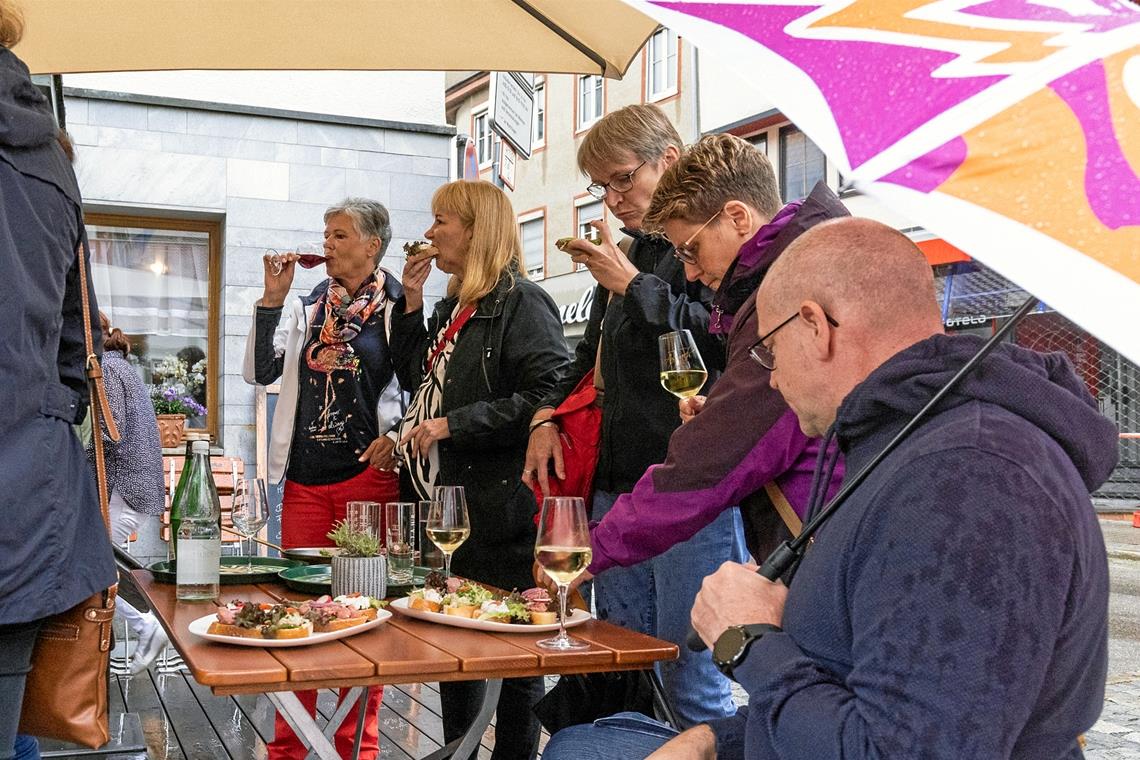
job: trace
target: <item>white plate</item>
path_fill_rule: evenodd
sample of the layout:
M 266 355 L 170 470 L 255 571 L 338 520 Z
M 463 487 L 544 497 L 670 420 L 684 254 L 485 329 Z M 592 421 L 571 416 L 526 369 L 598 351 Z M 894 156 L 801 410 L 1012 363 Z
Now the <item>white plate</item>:
M 414 618 L 456 627 L 488 631 L 511 633 L 528 633 L 554 631 L 559 629 L 559 623 L 538 625 L 505 623 L 486 620 L 479 620 L 423 610 L 409 608 L 409 598 L 405 597 L 391 602 L 389 606 L 404 615 Z M 579 625 L 593 618 L 588 611 L 574 608 L 564 624 L 568 628 Z
M 207 615 L 191 622 L 188 627 L 190 632 L 202 638 L 212 641 L 232 645 L 275 648 L 303 646 L 336 640 L 357 634 L 376 627 L 391 618 L 392 614 L 385 609 L 377 610 L 377 618 L 366 623 L 337 631 L 320 633 L 315 632 L 307 637 L 296 639 L 266 639 L 237 637 L 208 633 L 207 631 L 211 623 L 217 620 L 216 614 Z

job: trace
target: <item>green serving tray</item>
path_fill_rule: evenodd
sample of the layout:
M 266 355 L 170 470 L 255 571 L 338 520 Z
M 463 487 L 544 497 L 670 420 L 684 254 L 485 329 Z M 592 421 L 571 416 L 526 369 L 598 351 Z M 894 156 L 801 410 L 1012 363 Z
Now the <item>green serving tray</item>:
M 280 579 L 291 589 L 305 593 L 320 595 L 325 594 L 331 594 L 331 565 L 303 565 L 282 570 L 279 574 Z M 413 572 L 413 584 L 398 585 L 388 584 L 387 589 L 388 596 L 403 596 L 415 586 L 422 585 L 427 574 L 431 572 L 431 568 L 423 567 L 414 567 Z
M 222 569 L 219 579 L 221 585 L 237 585 L 272 582 L 278 580 L 279 573 L 286 569 L 301 566 L 300 562 L 281 558 L 267 557 L 222 556 L 220 562 Z M 163 583 L 176 583 L 176 562 L 167 560 L 154 563 L 148 566 L 156 581 Z M 246 564 L 252 564 L 252 572 L 245 572 Z

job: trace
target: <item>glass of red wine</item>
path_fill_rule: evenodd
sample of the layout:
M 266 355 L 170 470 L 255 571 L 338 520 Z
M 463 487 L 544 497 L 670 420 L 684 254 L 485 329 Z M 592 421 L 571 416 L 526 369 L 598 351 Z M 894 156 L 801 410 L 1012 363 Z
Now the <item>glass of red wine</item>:
M 305 243 L 298 246 L 296 250 L 298 264 L 303 268 L 310 269 L 325 263 L 328 259 L 323 253 L 323 246 L 315 243 Z M 266 254 L 268 255 L 272 273 L 275 277 L 280 275 L 283 270 L 288 252 L 283 254 L 273 249 L 267 249 Z

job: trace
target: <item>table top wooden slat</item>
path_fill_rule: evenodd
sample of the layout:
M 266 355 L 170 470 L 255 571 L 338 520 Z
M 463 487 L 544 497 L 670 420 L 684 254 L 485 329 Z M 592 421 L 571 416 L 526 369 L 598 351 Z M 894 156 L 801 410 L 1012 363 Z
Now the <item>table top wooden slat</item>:
M 141 591 L 149 600 L 153 609 L 196 680 L 206 685 L 219 686 L 284 681 L 289 677 L 286 667 L 265 649 L 243 647 L 239 657 L 235 657 L 234 651 L 238 647 L 231 647 L 206 641 L 188 633 L 188 626 L 192 621 L 212 612 L 213 606 L 209 604 L 176 603 L 174 585 L 156 583 L 148 570 L 136 570 L 131 573 Z M 227 586 L 226 591 L 236 596 L 260 593 L 256 586 Z
M 220 693 L 295 690 L 372 683 L 402 683 L 514 677 L 646 667 L 657 661 L 677 658 L 675 645 L 594 620 L 571 629 L 571 635 L 592 643 L 590 649 L 577 652 L 548 652 L 535 644 L 550 633 L 498 634 L 435 624 L 406 617 L 395 612 L 389 621 L 372 630 L 327 644 L 271 649 L 220 644 L 203 640 L 188 632 L 188 623 L 213 611 L 209 604 L 176 603 L 174 585 L 155 583 L 149 571 L 141 570 L 132 573 L 197 681 Z M 224 586 L 220 598 L 271 601 L 298 595 L 275 583 L 256 586 Z
M 484 672 L 505 669 L 514 670 L 539 667 L 538 656 L 508 641 L 504 641 L 484 632 L 442 625 L 410 618 L 396 612 L 390 624 L 456 657 L 463 672 Z

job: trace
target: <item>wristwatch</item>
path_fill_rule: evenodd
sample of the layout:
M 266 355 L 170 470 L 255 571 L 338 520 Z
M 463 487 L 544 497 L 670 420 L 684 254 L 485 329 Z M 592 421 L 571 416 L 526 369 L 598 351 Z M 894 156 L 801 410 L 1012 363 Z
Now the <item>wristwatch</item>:
M 781 627 L 770 624 L 747 624 L 729 627 L 719 636 L 714 645 L 712 655 L 713 661 L 720 671 L 728 677 L 732 678 L 733 669 L 744 659 L 751 644 L 769 632 L 782 632 Z

